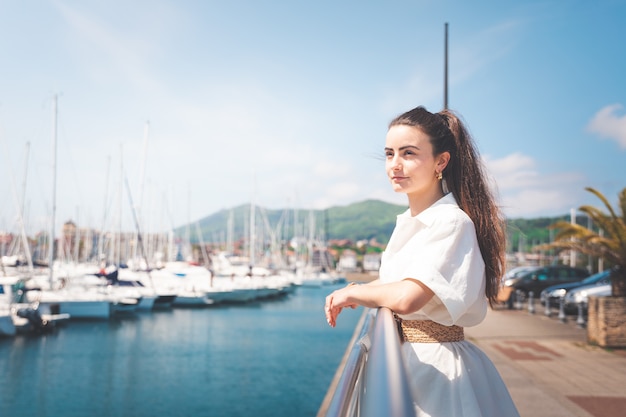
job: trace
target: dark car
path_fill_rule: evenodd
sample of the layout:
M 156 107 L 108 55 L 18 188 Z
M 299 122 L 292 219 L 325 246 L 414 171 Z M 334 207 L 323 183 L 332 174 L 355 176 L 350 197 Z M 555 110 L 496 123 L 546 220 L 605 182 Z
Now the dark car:
M 531 290 L 535 296 L 539 296 L 542 290 L 553 285 L 580 281 L 589 276 L 589 274 L 585 269 L 572 267 L 563 265 L 552 265 L 550 266 L 536 267 L 511 278 L 504 278 L 503 286 L 512 288 L 511 297 L 519 291 L 526 298 Z
M 577 282 L 556 284 L 546 288 L 542 291 L 540 296 L 542 304 L 545 305 L 547 298 L 549 301 L 549 306 L 559 306 L 561 297 L 565 297 L 568 292 L 577 288 L 590 285 L 602 285 L 610 283 L 611 270 L 605 270 L 582 280 Z
M 506 272 L 502 279 L 502 282 L 506 281 L 506 280 L 514 278 L 517 278 L 526 273 L 539 269 L 541 267 L 535 266 L 519 266 L 511 269 Z

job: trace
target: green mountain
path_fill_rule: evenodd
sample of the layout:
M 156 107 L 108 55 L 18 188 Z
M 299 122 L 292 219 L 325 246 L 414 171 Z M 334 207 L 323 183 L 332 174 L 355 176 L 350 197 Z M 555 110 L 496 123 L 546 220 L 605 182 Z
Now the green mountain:
M 569 216 L 565 215 L 551 218 L 545 217 L 530 219 L 519 218 L 507 220 L 507 252 L 518 252 L 521 248 L 523 252 L 531 252 L 533 247 L 542 244 L 551 242 L 553 239 L 554 231 L 549 229 L 550 225 L 558 221 L 569 220 Z M 583 217 L 577 219 L 578 224 L 583 224 Z
M 332 207 L 325 210 L 280 209 L 272 210 L 259 207 L 255 207 L 255 235 L 267 241 L 273 236 L 279 241 L 289 241 L 293 236 L 310 237 L 312 229 L 314 237 L 330 239 L 347 239 L 354 241 L 376 239 L 379 243 L 386 244 L 395 224 L 396 216 L 406 210 L 406 206 L 392 204 L 376 200 L 367 200 L 345 206 Z M 192 243 L 226 242 L 230 226 L 233 242 L 242 239 L 250 234 L 250 205 L 242 205 L 229 209 L 225 209 L 199 220 L 196 224 L 183 226 L 175 230 L 177 236 L 184 237 L 188 235 Z M 568 216 L 564 215 L 560 217 L 528 219 L 507 219 L 508 237 L 508 251 L 517 251 L 520 245 L 528 252 L 534 245 L 551 241 L 552 236 L 548 226 L 559 220 L 567 220 Z M 579 219 L 581 225 L 583 220 Z
M 406 206 L 395 205 L 375 200 L 369 200 L 348 205 L 333 207 L 323 210 L 281 209 L 273 210 L 255 206 L 255 236 L 269 239 L 273 235 L 285 242 L 295 236 L 306 237 L 312 236 L 330 239 L 347 239 L 355 241 L 374 238 L 379 242 L 386 243 L 395 224 L 396 216 L 405 210 Z M 181 238 L 189 235 L 191 243 L 225 242 L 230 233 L 234 242 L 250 235 L 250 205 L 242 205 L 229 209 L 225 209 L 201 219 L 195 224 L 177 228 L 174 233 Z

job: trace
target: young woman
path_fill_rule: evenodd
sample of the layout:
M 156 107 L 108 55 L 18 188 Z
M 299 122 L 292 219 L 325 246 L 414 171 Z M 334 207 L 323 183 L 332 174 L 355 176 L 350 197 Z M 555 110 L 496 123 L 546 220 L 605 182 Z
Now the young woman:
M 463 327 L 478 325 L 484 318 L 489 304 L 495 301 L 504 265 L 504 221 L 491 192 L 473 141 L 459 118 L 448 110 L 433 114 L 420 106 L 395 118 L 389 125 L 385 148 L 387 174 L 394 190 L 408 195 L 409 209 L 397 217 L 397 223 L 383 255 L 378 279 L 366 285 L 351 285 L 333 292 L 326 298 L 325 313 L 329 325 L 334 327 L 342 308 L 361 306 L 373 308 L 384 306 L 392 310 L 400 321 L 404 340 L 402 349 L 407 364 L 417 416 L 483 416 L 506 417 L 519 415 L 499 374 L 487 356 L 474 345 L 464 339 Z

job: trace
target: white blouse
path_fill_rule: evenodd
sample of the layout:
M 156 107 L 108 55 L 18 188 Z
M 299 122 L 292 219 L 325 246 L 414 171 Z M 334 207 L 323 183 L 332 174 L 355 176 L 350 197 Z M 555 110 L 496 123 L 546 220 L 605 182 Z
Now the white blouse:
M 414 218 L 409 210 L 398 216 L 396 225 L 386 249 L 382 256 L 379 276 L 382 283 L 398 281 L 408 278 L 416 279 L 432 290 L 435 295 L 423 308 L 416 312 L 400 317 L 411 320 L 429 319 L 444 325 L 475 326 L 485 318 L 488 304 L 485 294 L 485 265 L 479 248 L 473 223 L 466 213 L 460 209 L 453 196 L 450 192 Z
M 415 217 L 411 217 L 409 211 L 398 216 L 396 225 L 382 259 L 379 275 L 382 283 L 392 282 L 410 278 L 418 280 L 430 288 L 436 294 L 421 310 L 401 317 L 405 319 L 420 320 L 429 319 L 444 325 L 474 326 L 480 323 L 486 315 L 488 303 L 485 294 L 485 267 L 479 248 L 473 223 L 459 207 L 452 194 L 448 194 Z M 456 342 L 432 343 L 403 343 L 402 349 L 417 417 L 520 417 L 506 387 L 493 363 L 477 346 L 467 340 Z

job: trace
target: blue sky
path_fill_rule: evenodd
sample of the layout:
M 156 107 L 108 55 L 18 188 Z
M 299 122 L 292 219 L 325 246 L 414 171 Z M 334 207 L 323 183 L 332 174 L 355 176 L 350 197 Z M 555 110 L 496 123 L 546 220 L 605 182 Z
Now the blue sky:
M 375 198 L 404 205 L 406 197 L 392 193 L 384 171 L 383 149 L 387 123 L 396 115 L 419 104 L 435 112 L 443 107 L 443 67 L 444 23 L 449 22 L 449 107 L 462 114 L 496 183 L 501 204 L 507 216 L 531 218 L 566 214 L 584 204 L 600 204 L 584 187 L 592 186 L 613 201 L 626 185 L 626 1 L 352 1 L 196 1 L 184 0 L 116 1 L 0 1 L 0 195 L 0 229 L 14 230 L 24 188 L 25 218 L 29 230 L 47 229 L 51 212 L 53 96 L 58 95 L 56 223 L 70 219 L 97 227 L 116 228 L 121 214 L 125 228 L 133 228 L 127 189 L 120 185 L 123 171 L 145 228 L 166 229 L 251 201 L 268 208 L 323 208 Z

